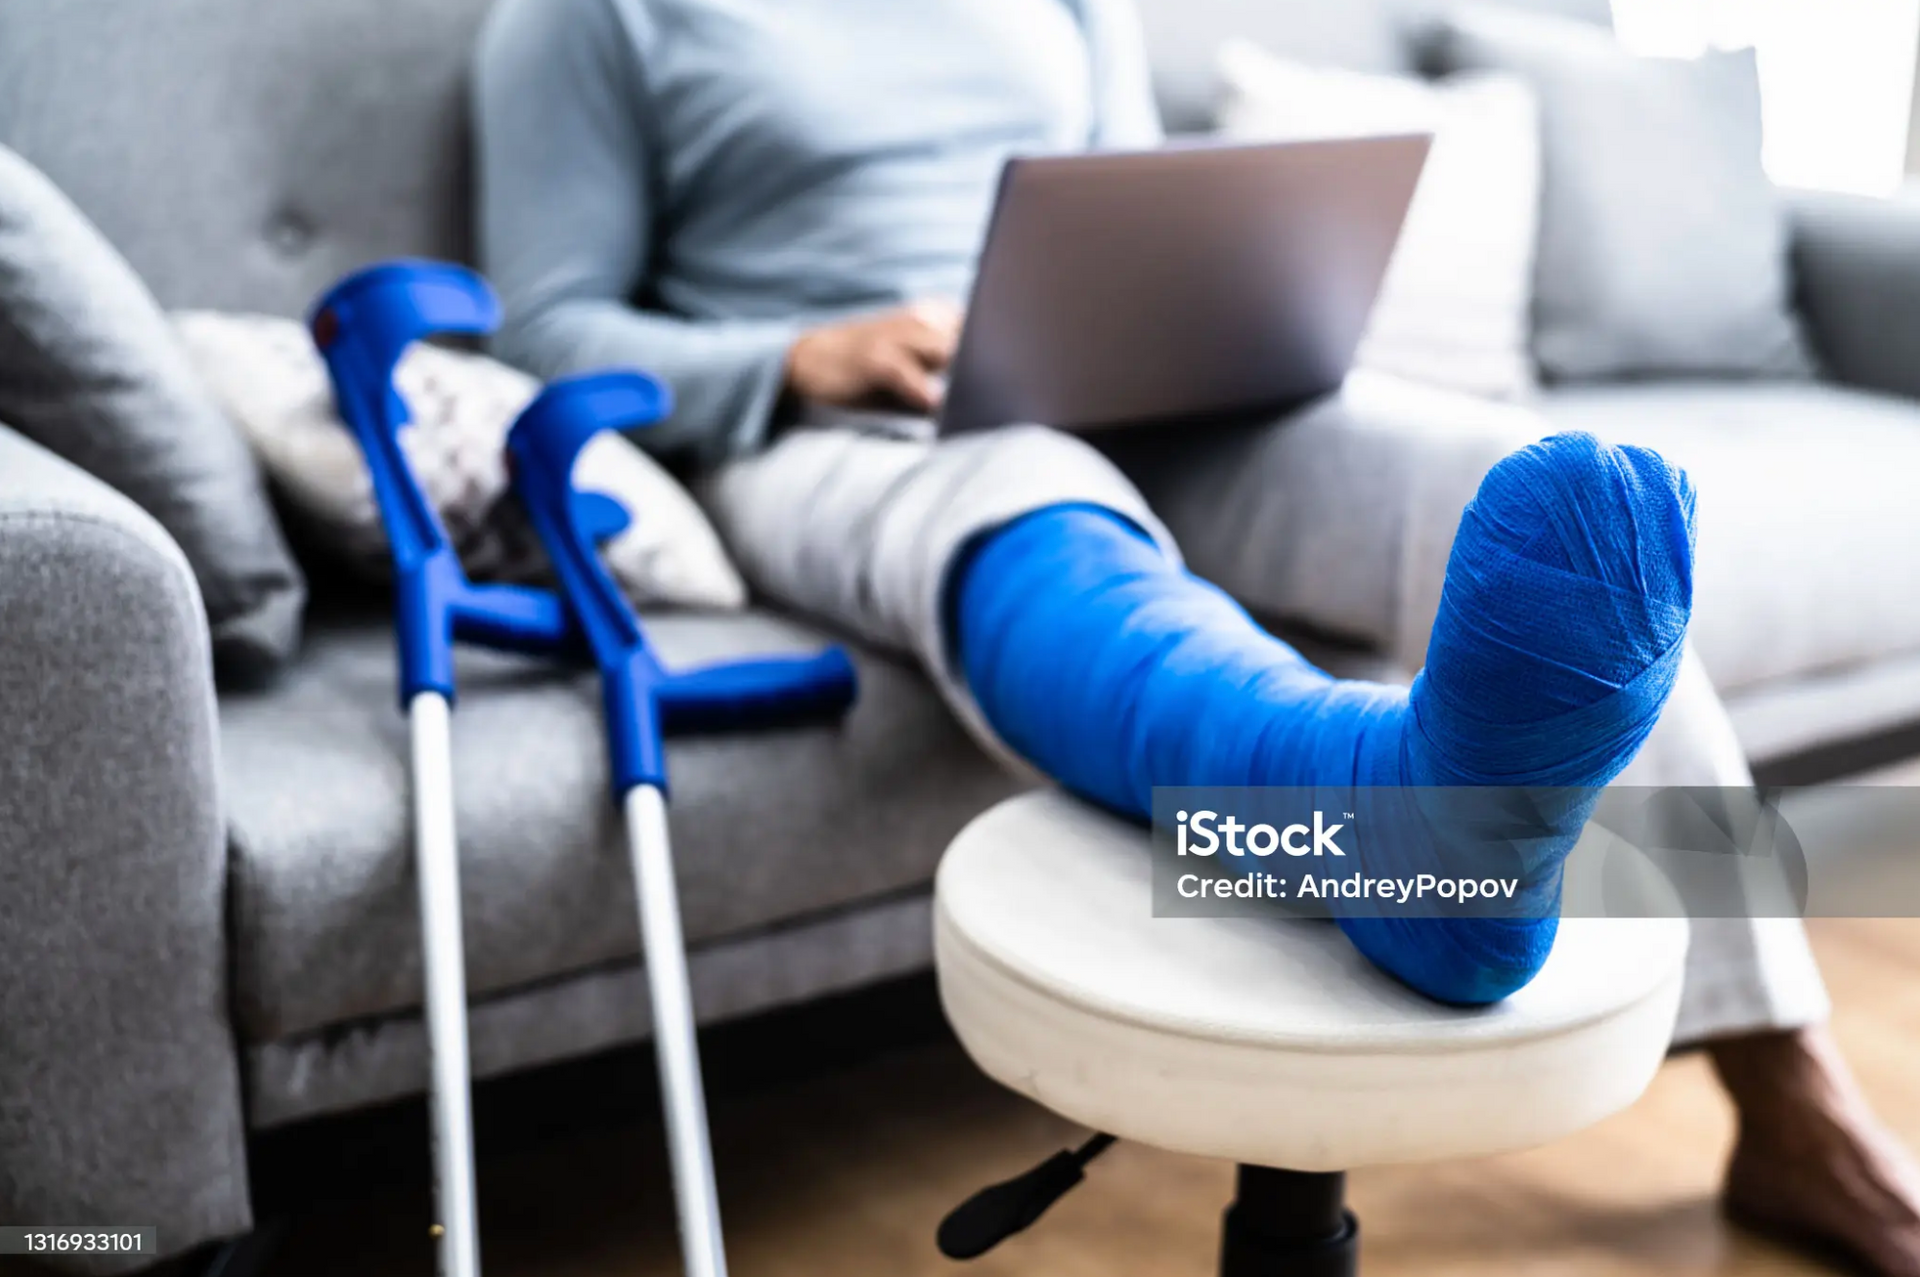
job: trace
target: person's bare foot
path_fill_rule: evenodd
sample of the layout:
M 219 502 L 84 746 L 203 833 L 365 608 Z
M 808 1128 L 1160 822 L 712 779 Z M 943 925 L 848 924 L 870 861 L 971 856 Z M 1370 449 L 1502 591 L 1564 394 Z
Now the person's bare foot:
M 1876 1277 L 1920 1277 L 1920 1169 L 1869 1107 L 1826 1029 L 1818 1027 L 1729 1038 L 1709 1044 L 1709 1055 L 1739 1114 L 1739 1133 L 1724 1183 L 1722 1204 L 1729 1218 L 1764 1235 L 1845 1256 Z

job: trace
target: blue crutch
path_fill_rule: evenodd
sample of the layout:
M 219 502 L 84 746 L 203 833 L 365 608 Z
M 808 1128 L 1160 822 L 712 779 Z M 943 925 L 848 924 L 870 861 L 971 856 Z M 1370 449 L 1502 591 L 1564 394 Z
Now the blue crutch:
M 810 656 L 765 658 L 669 674 L 653 656 L 642 629 L 598 559 L 593 544 L 623 527 L 628 513 L 611 497 L 574 490 L 570 470 L 581 446 L 600 428 L 641 426 L 662 416 L 668 400 L 660 384 L 635 372 L 589 375 L 550 385 L 524 412 L 509 437 L 516 489 L 552 559 L 567 599 L 523 586 L 473 586 L 412 474 L 397 439 L 408 414 L 391 381 L 394 365 L 409 343 L 432 334 L 482 334 L 498 324 L 498 305 L 484 281 L 465 267 L 403 260 L 367 268 L 342 280 L 316 303 L 309 326 L 331 372 L 340 411 L 365 455 L 394 560 L 401 703 L 410 717 L 415 841 L 426 977 L 438 1269 L 445 1277 L 479 1277 L 463 953 L 450 747 L 450 706 L 455 693 L 452 644 L 458 639 L 524 651 L 593 657 L 600 668 L 615 793 L 627 816 L 685 1264 L 691 1277 L 724 1277 L 726 1270 L 665 809 L 664 727 L 745 727 L 777 717 L 842 712 L 856 695 L 852 665 L 837 647 Z

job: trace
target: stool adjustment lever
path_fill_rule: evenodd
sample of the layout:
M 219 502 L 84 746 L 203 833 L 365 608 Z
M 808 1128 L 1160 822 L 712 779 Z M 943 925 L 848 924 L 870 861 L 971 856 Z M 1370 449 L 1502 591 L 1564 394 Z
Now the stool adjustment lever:
M 937 1246 L 945 1257 L 957 1260 L 975 1259 L 1009 1237 L 1031 1226 L 1058 1200 L 1084 1179 L 1084 1167 L 1113 1144 L 1116 1137 L 1100 1132 L 1076 1149 L 1058 1152 L 1025 1173 L 981 1190 L 945 1216 L 936 1233 Z

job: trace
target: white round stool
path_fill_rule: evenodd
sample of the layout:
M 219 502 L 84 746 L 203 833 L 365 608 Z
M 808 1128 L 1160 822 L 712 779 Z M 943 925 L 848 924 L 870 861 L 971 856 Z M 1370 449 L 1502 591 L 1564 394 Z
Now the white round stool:
M 1374 969 L 1330 923 L 1287 919 L 1152 917 L 1148 833 L 1051 790 L 1007 800 L 975 820 L 951 844 L 937 874 L 934 945 L 943 1009 L 970 1057 L 991 1077 L 1069 1119 L 1114 1136 L 1240 1164 L 1238 1197 L 1224 1220 L 1221 1277 L 1343 1277 L 1354 1272 L 1358 1231 L 1343 1203 L 1344 1172 L 1355 1167 L 1485 1155 L 1547 1143 L 1626 1107 L 1645 1090 L 1665 1054 L 1677 1009 L 1688 935 L 1684 918 L 1564 919 L 1550 961 L 1526 988 L 1497 1005 L 1467 1010 L 1435 1004 Z M 1057 1188 L 1009 1229 L 1029 1224 L 1065 1186 Z M 1068 1186 L 1079 1178 L 1076 1162 L 1054 1168 Z

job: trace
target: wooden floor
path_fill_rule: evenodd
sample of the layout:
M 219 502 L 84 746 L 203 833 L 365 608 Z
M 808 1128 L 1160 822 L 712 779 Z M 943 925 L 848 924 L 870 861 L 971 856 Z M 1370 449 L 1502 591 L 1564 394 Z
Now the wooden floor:
M 1078 1133 L 983 1079 L 944 1041 L 715 1104 L 716 1136 L 733 1269 L 737 1277 L 915 1277 L 964 1271 L 937 1256 L 930 1238 L 940 1215 L 974 1189 L 1026 1166 Z M 1742 1235 L 1717 1217 L 1713 1191 L 1731 1136 L 1731 1115 L 1700 1056 L 1670 1060 L 1647 1095 L 1630 1111 L 1550 1148 L 1473 1162 L 1357 1173 L 1350 1194 L 1363 1222 L 1364 1270 L 1372 1277 L 1522 1274 L 1586 1277 L 1818 1273 L 1826 1270 Z M 630 1125 L 543 1142 L 481 1163 L 485 1267 L 491 1277 L 667 1277 L 678 1272 L 658 1127 Z M 1214 1271 L 1217 1215 L 1230 1193 L 1228 1167 L 1122 1143 L 1093 1167 L 1087 1182 L 1030 1232 L 969 1267 L 979 1277 L 1206 1277 Z M 1837 1002 L 1836 1030 L 1880 1111 L 1912 1146 L 1920 1146 L 1920 921 L 1816 922 L 1814 940 Z M 273 1269 L 279 1275 L 355 1272 L 380 1277 L 430 1273 L 424 1194 L 415 1188 L 327 1209 L 299 1221 Z

